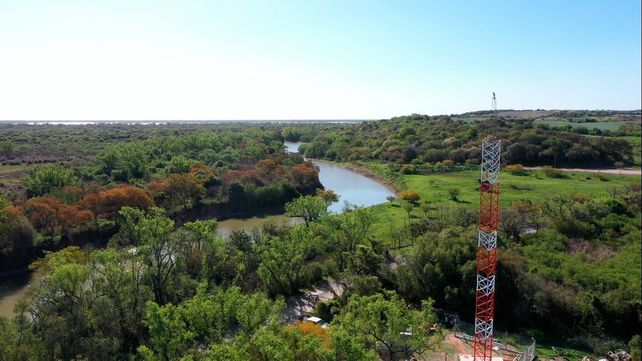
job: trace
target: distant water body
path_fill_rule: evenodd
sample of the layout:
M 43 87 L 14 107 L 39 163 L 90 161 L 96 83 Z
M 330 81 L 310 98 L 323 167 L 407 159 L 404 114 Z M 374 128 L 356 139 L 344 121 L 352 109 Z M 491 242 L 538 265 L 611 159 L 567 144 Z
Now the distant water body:
M 358 124 L 368 120 L 188 120 L 121 120 L 99 121 L 88 120 L 86 121 L 72 121 L 54 120 L 50 121 L 30 120 L 19 121 L 13 120 L 0 120 L 0 124 L 6 124 L 19 125 L 23 124 L 30 125 L 108 125 L 113 124 L 136 125 L 161 125 L 180 124 L 184 125 L 215 124 Z

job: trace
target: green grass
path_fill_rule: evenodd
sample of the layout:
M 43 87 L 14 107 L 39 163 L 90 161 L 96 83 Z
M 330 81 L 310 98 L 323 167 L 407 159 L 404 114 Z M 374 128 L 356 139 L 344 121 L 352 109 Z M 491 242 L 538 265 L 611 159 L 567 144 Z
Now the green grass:
M 2 175 L 16 172 L 21 171 L 25 171 L 30 167 L 26 165 L 0 165 L 0 175 Z
M 640 176 L 612 175 L 601 175 L 600 177 L 606 181 L 599 179 L 596 174 L 584 173 L 565 172 L 566 178 L 547 178 L 542 171 L 530 171 L 529 176 L 518 176 L 505 173 L 501 173 L 501 206 L 507 206 L 513 201 L 526 199 L 537 200 L 555 193 L 571 194 L 576 193 L 582 193 L 590 195 L 608 195 L 608 191 L 614 187 L 620 187 L 628 184 L 640 182 Z M 475 171 L 460 171 L 462 172 L 431 175 L 412 175 L 404 176 L 408 189 L 418 192 L 422 196 L 422 200 L 427 200 L 432 203 L 477 208 L 479 199 L 478 183 L 479 173 Z M 448 198 L 448 188 L 459 188 L 461 192 L 458 201 L 453 201 Z M 534 189 L 514 189 L 519 188 L 526 188 L 531 187 Z
M 529 175 L 525 176 L 512 175 L 505 172 L 501 174 L 501 193 L 500 202 L 502 207 L 506 207 L 512 202 L 519 200 L 528 200 L 537 201 L 557 193 L 566 194 L 585 194 L 593 196 L 608 196 L 609 190 L 634 183 L 640 184 L 640 176 L 614 175 L 598 175 L 591 173 L 585 173 L 565 172 L 566 178 L 547 178 L 542 171 L 530 171 Z M 425 175 L 405 175 L 401 177 L 407 189 L 419 193 L 421 197 L 421 202 L 428 201 L 432 205 L 447 205 L 451 207 L 465 207 L 475 210 L 479 208 L 478 171 L 462 171 L 452 173 Z M 392 230 L 400 230 L 408 220 L 407 212 L 402 208 L 387 203 L 371 207 L 377 216 L 377 220 L 373 226 L 373 234 L 390 236 Z M 457 201 L 451 200 L 448 195 L 448 188 L 458 188 L 461 192 Z M 410 215 L 419 216 L 422 211 L 416 206 Z M 399 205 L 400 201 L 395 201 L 395 205 Z
M 559 119 L 539 119 L 534 122 L 534 124 L 546 124 L 551 127 L 561 127 L 569 125 L 574 128 L 583 127 L 589 129 L 598 128 L 596 129 L 614 131 L 618 130 L 620 126 L 628 124 L 633 124 L 637 122 L 625 121 L 607 121 L 587 122 L 583 123 L 571 122 L 567 120 Z

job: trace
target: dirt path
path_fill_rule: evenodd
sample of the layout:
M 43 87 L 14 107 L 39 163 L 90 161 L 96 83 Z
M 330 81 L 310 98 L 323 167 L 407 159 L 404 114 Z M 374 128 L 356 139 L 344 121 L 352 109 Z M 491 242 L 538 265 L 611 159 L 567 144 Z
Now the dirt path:
M 469 355 L 473 353 L 472 347 L 471 347 L 465 343 L 460 339 L 456 337 L 454 332 L 446 335 L 445 339 L 445 343 L 452 346 L 456 349 L 459 354 L 465 355 Z
M 639 168 L 635 169 L 608 169 L 586 168 L 554 168 L 566 172 L 572 172 L 595 173 L 599 173 L 619 175 L 635 175 L 639 176 L 642 175 L 642 169 Z M 531 169 L 540 170 L 544 167 L 524 167 L 527 169 Z
M 282 321 L 286 323 L 292 323 L 300 319 L 305 316 L 308 316 L 318 302 L 331 300 L 343 294 L 344 290 L 343 286 L 333 279 L 331 281 L 320 284 L 309 290 L 303 290 L 302 294 L 290 297 L 287 301 L 286 309 L 282 316 Z

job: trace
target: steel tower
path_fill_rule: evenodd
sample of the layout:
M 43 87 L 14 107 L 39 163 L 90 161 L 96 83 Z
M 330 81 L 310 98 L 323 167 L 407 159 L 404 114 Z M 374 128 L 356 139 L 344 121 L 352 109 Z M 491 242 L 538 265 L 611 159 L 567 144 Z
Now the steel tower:
M 497 253 L 496 253 L 499 222 L 499 206 L 500 184 L 499 180 L 500 166 L 501 140 L 487 139 L 482 142 L 482 150 L 480 188 L 480 206 L 478 228 L 477 268 L 476 291 L 475 322 L 474 351 L 474 361 L 492 361 L 494 307 L 495 299 L 495 284 Z M 493 110 L 496 109 L 496 100 L 493 92 Z

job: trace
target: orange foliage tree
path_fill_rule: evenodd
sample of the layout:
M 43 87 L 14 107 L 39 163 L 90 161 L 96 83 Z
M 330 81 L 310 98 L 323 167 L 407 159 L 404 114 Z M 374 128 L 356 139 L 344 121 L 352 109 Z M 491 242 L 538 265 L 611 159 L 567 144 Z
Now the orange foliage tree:
M 191 173 L 178 173 L 176 174 L 171 174 L 164 182 L 164 191 L 172 204 L 180 204 L 185 209 L 191 208 L 195 204 L 205 195 L 205 189 L 203 186 L 203 182 L 197 178 L 195 174 Z
M 22 209 L 11 204 L 5 203 L 0 197 L 0 255 L 8 254 L 20 249 L 24 249 L 33 246 L 34 232 Z
M 193 166 L 190 172 L 192 174 L 198 179 L 202 182 L 205 183 L 212 179 L 215 175 L 214 169 L 206 165 L 200 163 Z
M 146 190 L 130 185 L 121 185 L 119 187 L 90 194 L 84 197 L 79 203 L 81 209 L 89 210 L 98 218 L 112 219 L 124 206 L 142 209 L 146 209 L 154 205 L 154 203 L 150 195 Z
M 26 203 L 26 212 L 30 221 L 36 230 L 42 235 L 51 239 L 57 239 L 61 234 L 69 232 L 72 229 L 87 223 L 93 216 L 91 211 L 80 209 L 76 206 L 69 205 L 64 203 L 58 198 L 49 196 L 39 197 L 29 199 Z
M 312 165 L 307 163 L 297 164 L 291 167 L 292 175 L 296 187 L 312 187 L 316 188 L 319 182 L 317 172 Z

